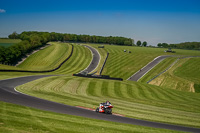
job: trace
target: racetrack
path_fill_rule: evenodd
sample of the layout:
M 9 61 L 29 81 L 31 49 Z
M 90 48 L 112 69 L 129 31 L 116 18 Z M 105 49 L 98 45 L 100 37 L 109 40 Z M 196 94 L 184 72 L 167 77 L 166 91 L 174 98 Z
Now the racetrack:
M 148 121 L 135 119 L 124 117 L 113 115 L 108 115 L 97 113 L 93 111 L 80 108 L 72 106 L 62 104 L 34 97 L 15 91 L 15 87 L 23 84 L 40 78 L 47 77 L 47 75 L 38 76 L 32 76 L 16 78 L 12 79 L 2 80 L 0 82 L 0 100 L 6 102 L 22 105 L 39 109 L 49 111 L 66 114 L 81 116 L 91 118 L 116 122 L 138 125 L 151 127 L 168 129 L 175 130 L 193 132 L 200 132 L 200 129 L 196 128 L 186 127 L 160 123 L 156 122 L 152 122 Z
M 97 50 L 94 48 L 90 46 L 84 45 L 86 48 L 87 46 L 88 50 L 89 48 L 93 56 L 93 58 L 91 62 L 87 68 L 80 72 L 81 74 L 81 72 L 85 72 L 89 73 L 96 69 L 96 68 L 98 65 L 100 61 L 100 56 Z
M 0 80 L 0 100 L 6 102 L 22 105 L 39 109 L 49 111 L 66 114 L 74 115 L 91 118 L 96 119 L 111 121 L 116 122 L 138 125 L 151 127 L 168 129 L 181 131 L 196 132 L 200 132 L 200 129 L 198 128 L 187 127 L 174 125 L 160 123 L 156 122 L 152 122 L 143 120 L 141 120 L 130 118 L 114 115 L 108 115 L 97 113 L 93 111 L 80 108 L 72 106 L 62 104 L 42 99 L 30 96 L 16 91 L 15 88 L 17 86 L 37 79 L 46 77 L 50 76 L 54 76 L 52 75 L 41 75 L 39 76 L 34 76 L 22 77 L 4 80 Z M 95 69 L 98 64 L 98 58 L 93 57 L 93 59 L 90 64 L 85 70 L 90 72 Z M 93 56 L 97 54 L 99 54 L 93 52 Z M 92 62 L 96 60 L 96 63 Z
M 152 61 L 145 66 L 130 77 L 126 80 L 134 81 L 137 81 L 141 78 L 152 69 L 163 60 L 169 57 L 177 57 L 174 55 L 162 55 L 164 56 L 159 56 L 157 57 Z M 195 57 L 200 57 L 200 56 L 188 56 L 184 57 L 180 57 L 179 59 Z
M 162 55 L 164 56 L 159 56 L 157 57 L 151 62 L 137 72 L 127 79 L 128 80 L 133 81 L 137 81 L 141 78 L 154 67 L 163 60 L 168 57 L 172 57 L 169 55 Z

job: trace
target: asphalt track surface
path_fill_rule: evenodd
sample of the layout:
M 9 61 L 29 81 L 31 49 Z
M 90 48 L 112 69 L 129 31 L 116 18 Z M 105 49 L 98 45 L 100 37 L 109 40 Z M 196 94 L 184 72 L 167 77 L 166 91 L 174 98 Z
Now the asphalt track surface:
M 141 78 L 154 67 L 163 60 L 168 57 L 173 57 L 170 55 L 164 55 L 162 56 L 156 57 L 153 61 L 148 64 L 137 72 L 127 79 L 128 80 L 133 81 L 137 81 Z
M 98 52 L 95 48 L 85 45 L 83 46 L 88 47 L 86 48 L 90 49 L 91 53 L 92 51 L 93 58 L 89 66 L 84 70 L 80 72 L 80 73 L 84 72 L 89 73 L 93 71 L 98 65 L 100 61 L 100 56 Z
M 129 124 L 145 126 L 150 127 L 168 129 L 181 131 L 192 132 L 200 132 L 200 129 L 196 128 L 180 126 L 167 124 L 142 120 L 113 115 L 108 115 L 94 112 L 94 111 L 84 109 L 72 106 L 62 104 L 46 100 L 23 94 L 17 91 L 15 91 L 15 87 L 34 80 L 41 78 L 51 76 L 49 75 L 41 75 L 39 76 L 34 76 L 22 77 L 4 80 L 0 80 L 0 100 L 2 101 L 20 105 L 31 107 L 43 110 L 72 115 L 80 116 L 90 118 L 103 120 L 117 122 Z

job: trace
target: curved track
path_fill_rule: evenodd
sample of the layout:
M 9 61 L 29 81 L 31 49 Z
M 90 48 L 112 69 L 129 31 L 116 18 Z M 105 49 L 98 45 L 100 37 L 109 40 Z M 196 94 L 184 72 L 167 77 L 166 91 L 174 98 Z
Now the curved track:
M 100 61 L 100 56 L 98 52 L 95 48 L 85 45 L 84 46 L 86 47 L 91 51 L 93 58 L 90 64 L 87 68 L 80 72 L 80 73 L 85 72 L 89 73 L 96 69 L 96 68 L 98 65 Z
M 200 132 L 200 129 L 196 128 L 186 127 L 173 125 L 147 121 L 118 116 L 114 115 L 108 115 L 97 113 L 93 111 L 80 108 L 72 106 L 62 104 L 42 99 L 34 97 L 15 91 L 15 87 L 23 84 L 40 78 L 47 77 L 47 75 L 42 75 L 44 76 L 33 76 L 16 78 L 12 79 L 2 80 L 0 82 L 0 100 L 6 102 L 22 105 L 39 109 L 49 111 L 66 114 L 81 116 L 91 118 L 116 122 L 138 125 L 151 127 L 168 129 L 175 130 L 193 132 Z

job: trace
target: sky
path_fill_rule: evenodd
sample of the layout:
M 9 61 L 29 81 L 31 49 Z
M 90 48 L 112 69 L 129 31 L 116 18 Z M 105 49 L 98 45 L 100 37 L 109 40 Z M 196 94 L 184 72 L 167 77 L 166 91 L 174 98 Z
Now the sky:
M 135 42 L 139 40 L 143 41 L 147 41 L 148 45 L 153 45 L 155 46 L 159 43 L 174 43 L 198 41 L 200 42 L 200 0 L 0 0 L 0 37 L 6 37 L 10 34 L 15 31 L 18 33 L 25 31 L 42 31 L 64 33 L 82 34 L 106 36 L 121 36 L 131 38 L 135 40 Z

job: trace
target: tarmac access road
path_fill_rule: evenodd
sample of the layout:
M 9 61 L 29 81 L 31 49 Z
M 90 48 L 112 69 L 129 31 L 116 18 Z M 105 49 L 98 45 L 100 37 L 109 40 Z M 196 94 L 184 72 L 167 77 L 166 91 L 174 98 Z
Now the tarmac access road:
M 173 56 L 171 55 L 162 55 L 164 56 L 159 56 L 155 58 L 152 62 L 148 63 L 148 64 L 137 72 L 127 79 L 128 80 L 133 81 L 137 81 L 141 78 L 148 72 L 153 68 L 159 63 L 166 58 L 171 57 Z
M 110 121 L 122 123 L 137 125 L 150 127 L 167 129 L 174 130 L 190 132 L 194 132 L 198 133 L 200 132 L 200 128 L 185 127 L 183 126 L 174 125 L 161 123 L 142 120 L 141 120 L 130 118 L 114 115 L 108 115 L 94 112 L 94 111 L 84 109 L 72 106 L 62 104 L 42 99 L 27 95 L 19 92 L 15 90 L 15 86 L 21 85 L 34 80 L 50 76 L 54 76 L 52 75 L 42 75 L 38 76 L 32 76 L 22 77 L 4 80 L 0 80 L 0 100 L 2 101 L 11 103 L 30 107 L 53 112 L 66 114 L 79 116 L 96 119 Z

